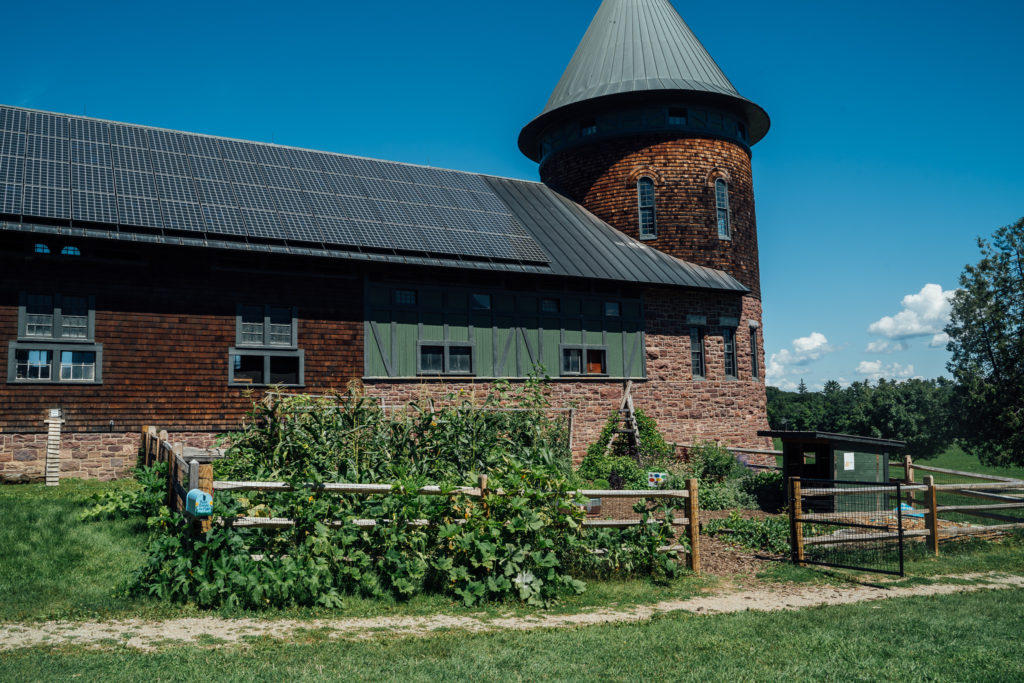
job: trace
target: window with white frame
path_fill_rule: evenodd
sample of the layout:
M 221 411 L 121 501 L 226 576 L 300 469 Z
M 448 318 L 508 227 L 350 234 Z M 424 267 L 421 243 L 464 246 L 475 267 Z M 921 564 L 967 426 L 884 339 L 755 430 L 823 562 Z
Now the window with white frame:
M 640 178 L 637 183 L 639 221 L 639 238 L 644 239 L 653 239 L 657 237 L 657 232 L 655 206 L 655 192 L 654 181 L 650 178 L 645 176 Z
M 29 292 L 19 296 L 17 340 L 9 342 L 8 365 L 8 383 L 101 383 L 102 345 L 94 342 L 95 306 L 93 297 L 74 295 Z
M 720 178 L 715 181 L 715 196 L 717 219 L 718 235 L 720 239 L 731 239 L 730 213 L 728 185 L 724 179 Z

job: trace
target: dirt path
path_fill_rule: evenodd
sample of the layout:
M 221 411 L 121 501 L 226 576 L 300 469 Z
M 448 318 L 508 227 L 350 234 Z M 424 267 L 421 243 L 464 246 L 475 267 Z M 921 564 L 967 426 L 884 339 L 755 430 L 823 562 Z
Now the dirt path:
M 793 610 L 820 605 L 846 604 L 911 596 L 933 595 L 1024 587 L 1024 577 L 998 574 L 974 574 L 954 577 L 940 577 L 939 581 L 966 580 L 975 583 L 941 583 L 896 587 L 773 586 L 752 590 L 644 605 L 619 610 L 601 609 L 566 615 L 541 614 L 522 617 L 492 617 L 485 615 L 410 617 L 385 617 L 358 619 L 292 620 L 227 619 L 215 617 L 155 621 L 129 620 L 105 622 L 49 622 L 38 624 L 0 624 L 0 651 L 37 646 L 74 644 L 103 647 L 116 644 L 144 650 L 187 644 L 213 646 L 237 643 L 251 637 L 289 638 L 311 630 L 334 639 L 367 639 L 384 636 L 424 636 L 451 630 L 478 632 L 574 627 L 599 624 L 645 621 L 655 615 L 681 611 L 705 615 L 747 611 Z

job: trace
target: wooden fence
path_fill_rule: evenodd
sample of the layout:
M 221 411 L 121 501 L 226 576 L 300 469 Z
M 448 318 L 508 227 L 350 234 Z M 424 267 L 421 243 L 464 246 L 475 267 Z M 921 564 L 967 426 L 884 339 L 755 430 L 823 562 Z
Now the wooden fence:
M 292 491 L 296 488 L 285 482 L 235 481 L 216 481 L 213 477 L 212 461 L 224 456 L 220 453 L 187 448 L 179 444 L 170 444 L 166 430 L 158 433 L 152 426 L 142 431 L 143 463 L 168 462 L 168 507 L 175 511 L 183 511 L 188 490 L 199 489 L 215 498 L 217 492 L 244 491 Z M 698 482 L 691 478 L 683 490 L 578 490 L 567 494 L 598 498 L 686 499 L 686 518 L 673 518 L 673 527 L 684 527 L 690 545 L 688 566 L 696 573 L 700 573 Z M 208 532 L 214 522 L 238 528 L 284 529 L 294 526 L 294 520 L 283 518 L 255 517 L 246 516 L 202 521 L 196 531 Z M 395 491 L 394 485 L 387 484 L 322 483 L 308 488 L 325 493 L 348 495 L 392 495 Z M 486 475 L 480 475 L 477 487 L 461 487 L 445 490 L 438 486 L 424 486 L 416 491 L 416 495 L 437 496 L 453 494 L 479 498 L 490 495 L 505 496 L 505 490 L 488 488 Z M 625 528 L 642 524 L 639 519 L 588 519 L 582 521 L 583 527 L 606 528 Z M 385 520 L 355 519 L 350 522 L 359 527 L 372 527 Z M 685 546 L 671 545 L 658 549 L 663 552 L 684 550 Z M 340 520 L 328 521 L 329 526 L 339 527 L 346 522 Z M 428 525 L 428 520 L 415 520 L 410 525 Z
M 923 516 L 925 527 L 924 531 L 907 530 L 904 536 L 926 536 L 933 552 L 938 556 L 940 540 L 972 535 L 999 533 L 1024 528 L 1024 480 L 1007 477 L 962 471 L 916 464 L 908 454 L 902 462 L 890 462 L 890 467 L 904 468 L 904 477 L 899 480 L 906 495 L 906 504 L 913 508 L 904 512 L 904 518 Z M 1000 522 L 996 524 L 964 524 L 947 518 L 953 514 Z M 959 504 L 955 498 L 979 499 L 987 502 L 980 504 Z M 937 476 L 948 479 L 966 479 L 972 481 L 937 483 Z M 915 480 L 917 471 L 927 473 L 919 485 Z M 1021 516 L 1012 516 L 1004 513 L 1020 510 Z M 958 504 L 944 504 L 952 501 Z

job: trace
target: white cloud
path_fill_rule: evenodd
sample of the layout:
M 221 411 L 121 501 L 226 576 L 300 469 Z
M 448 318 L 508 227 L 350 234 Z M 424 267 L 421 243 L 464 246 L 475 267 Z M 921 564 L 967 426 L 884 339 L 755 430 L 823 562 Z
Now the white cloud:
M 792 348 L 785 348 L 771 355 L 768 361 L 766 372 L 767 380 L 773 385 L 785 390 L 793 390 L 798 384 L 784 377 L 800 374 L 801 368 L 835 350 L 829 343 L 824 334 L 817 332 L 812 332 L 809 336 L 794 339 L 791 344 Z
M 880 360 L 873 361 L 861 361 L 856 369 L 857 373 L 865 376 L 871 380 L 877 380 L 882 378 L 893 379 L 905 379 L 914 376 L 914 366 L 911 364 L 905 366 L 899 363 L 893 363 L 890 365 L 886 365 Z
M 948 322 L 954 290 L 944 290 L 939 284 L 926 284 L 919 293 L 906 295 L 902 300 L 903 310 L 892 316 L 885 316 L 870 325 L 868 331 L 872 334 L 890 339 L 905 339 L 914 337 L 933 336 L 939 335 Z
M 877 340 L 871 342 L 867 345 L 866 352 L 873 353 L 893 353 L 907 350 L 908 348 L 907 344 L 900 342 L 895 342 L 888 340 Z
M 929 342 L 929 346 L 934 348 L 935 347 L 944 348 L 950 339 L 949 335 L 944 332 L 937 334 L 933 336 L 932 340 Z

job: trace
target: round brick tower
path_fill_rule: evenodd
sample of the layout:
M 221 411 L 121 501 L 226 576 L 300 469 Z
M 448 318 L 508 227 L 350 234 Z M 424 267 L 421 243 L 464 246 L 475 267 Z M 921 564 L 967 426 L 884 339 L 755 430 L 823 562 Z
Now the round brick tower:
M 760 107 L 741 97 L 668 0 L 604 0 L 544 111 L 522 130 L 518 144 L 525 155 L 540 163 L 541 180 L 625 233 L 682 260 L 730 273 L 760 299 L 758 252 L 749 148 L 766 134 L 770 119 Z
M 766 135 L 770 122 L 764 110 L 738 93 L 668 0 L 604 0 L 543 112 L 523 129 L 518 141 L 522 153 L 540 164 L 541 180 L 628 236 L 689 263 L 720 271 L 715 277 L 725 282 L 737 281 L 748 290 L 646 290 L 644 306 L 648 380 L 632 392 L 673 441 L 684 445 L 702 439 L 720 440 L 731 445 L 763 448 L 770 444 L 756 433 L 767 427 L 759 263 L 750 156 L 752 146 Z

